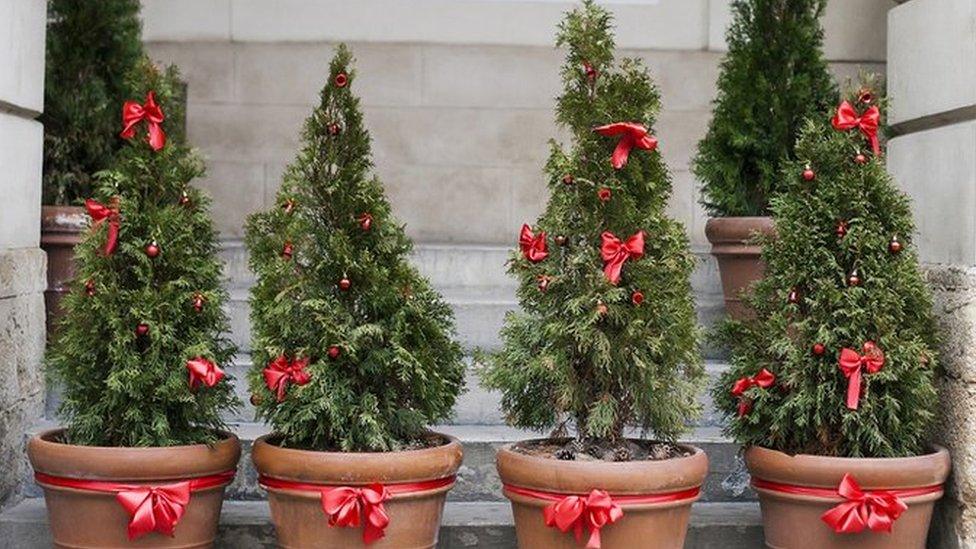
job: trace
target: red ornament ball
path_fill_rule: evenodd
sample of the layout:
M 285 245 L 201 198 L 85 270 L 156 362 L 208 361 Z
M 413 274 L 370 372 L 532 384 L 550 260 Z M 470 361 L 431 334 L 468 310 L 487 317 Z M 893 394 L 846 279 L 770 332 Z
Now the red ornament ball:
M 333 360 L 337 359 L 341 353 L 340 347 L 333 345 L 329 347 L 327 353 L 329 358 Z
M 196 312 L 201 312 L 203 308 L 205 300 L 202 294 L 196 293 L 193 298 L 193 307 Z
M 546 275 L 541 275 L 537 278 L 538 282 L 538 287 L 541 292 L 547 291 L 549 285 L 553 277 Z
M 345 87 L 348 83 L 348 77 L 346 73 L 340 72 L 335 76 L 334 81 L 335 85 L 340 88 Z
M 848 226 L 847 222 L 842 220 L 843 221 L 839 221 L 835 230 L 835 233 L 838 238 L 843 238 L 847 235 L 848 231 Z
M 160 248 L 157 242 L 155 240 L 148 244 L 145 248 L 145 253 L 149 258 L 153 259 L 159 256 L 161 252 Z
M 293 255 L 293 244 L 289 241 L 283 245 L 282 256 L 286 259 L 291 259 Z
M 857 270 L 855 268 L 848 277 L 847 281 L 849 286 L 854 287 L 862 285 L 862 280 L 859 275 Z
M 182 192 L 178 202 L 179 204 L 180 205 L 185 207 L 190 205 L 190 199 L 187 192 L 184 190 Z
M 792 304 L 797 304 L 800 300 L 800 293 L 798 289 L 794 287 L 790 291 L 788 295 L 788 302 Z
M 350 289 L 351 287 L 351 282 L 348 278 L 344 277 L 338 281 L 338 286 L 342 291 L 346 291 Z
M 337 123 L 332 123 L 328 125 L 327 130 L 330 135 L 335 136 L 339 135 L 342 130 L 341 126 Z
M 809 167 L 807 167 L 802 171 L 802 176 L 804 180 L 809 182 L 814 180 L 816 176 L 815 172 Z
M 585 73 L 588 79 L 591 81 L 595 80 L 598 75 L 598 71 L 588 62 L 583 63 Z
M 567 237 L 563 235 L 558 235 L 554 237 L 554 240 L 557 245 L 562 246 L 566 245 L 568 241 Z
M 631 300 L 634 305 L 641 305 L 644 300 L 644 294 L 640 290 L 636 290 L 632 293 Z
M 903 250 L 903 246 L 896 236 L 893 235 L 888 247 L 890 253 L 894 254 L 898 254 Z
M 821 356 L 825 354 L 826 350 L 825 346 L 821 343 L 817 343 L 812 346 L 812 351 L 815 356 Z
M 251 404 L 256 407 L 261 405 L 263 401 L 263 399 L 260 395 L 256 394 L 251 394 L 250 399 Z
M 148 324 L 144 323 L 139 323 L 136 328 L 135 332 L 138 337 L 144 337 L 148 335 L 150 329 Z
M 858 101 L 863 104 L 867 105 L 872 103 L 874 99 L 873 94 L 870 90 L 866 88 L 862 88 L 859 92 L 858 97 Z
M 85 291 L 87 296 L 91 297 L 95 295 L 96 291 L 96 286 L 94 280 L 90 279 L 85 282 Z
M 859 153 L 855 156 L 854 161 L 858 164 L 864 165 L 867 161 L 867 157 L 862 153 Z
M 605 203 L 609 201 L 612 197 L 612 193 L 610 189 L 606 187 L 603 187 L 598 190 L 597 194 L 600 201 Z
M 596 310 L 599 315 L 599 316 L 604 317 L 608 314 L 608 308 L 606 304 L 601 301 L 597 303 Z
M 360 227 L 363 231 L 370 231 L 373 223 L 373 218 L 371 214 L 367 213 L 363 213 L 358 219 Z
M 292 213 L 294 210 L 296 205 L 294 199 L 288 199 L 282 204 L 282 208 L 285 213 L 288 214 Z
M 572 185 L 574 182 L 574 176 L 570 174 L 565 174 L 562 179 L 562 182 L 566 185 Z

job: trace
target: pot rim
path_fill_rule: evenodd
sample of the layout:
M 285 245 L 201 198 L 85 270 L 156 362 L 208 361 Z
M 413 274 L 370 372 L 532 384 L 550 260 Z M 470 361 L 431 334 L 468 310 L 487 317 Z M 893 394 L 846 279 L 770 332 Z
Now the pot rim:
M 280 435 L 274 432 L 268 433 L 257 438 L 254 443 L 256 445 L 260 442 L 274 448 L 278 451 L 289 453 L 293 452 L 298 453 L 312 453 L 318 455 L 364 456 L 391 455 L 411 455 L 435 451 L 450 445 L 455 442 L 461 444 L 457 438 L 447 434 L 428 430 L 427 433 L 439 436 L 445 439 L 446 443 L 431 447 L 406 450 L 374 452 L 354 452 L 332 451 L 313 450 L 283 447 L 270 441 Z
M 711 243 L 729 243 L 750 244 L 756 234 L 775 234 L 775 222 L 773 218 L 768 216 L 730 216 L 728 217 L 709 217 L 706 222 L 705 229 L 707 240 Z
M 39 432 L 32 436 L 31 439 L 38 439 L 46 444 L 52 444 L 62 446 L 101 450 L 114 450 L 123 449 L 135 451 L 152 451 L 162 449 L 180 449 L 195 448 L 200 446 L 212 446 L 231 439 L 238 439 L 237 435 L 229 431 L 223 430 L 214 430 L 218 433 L 224 436 L 211 445 L 205 443 L 189 444 L 166 446 L 108 446 L 71 444 L 52 440 L 53 437 L 66 431 L 66 427 L 57 427 Z

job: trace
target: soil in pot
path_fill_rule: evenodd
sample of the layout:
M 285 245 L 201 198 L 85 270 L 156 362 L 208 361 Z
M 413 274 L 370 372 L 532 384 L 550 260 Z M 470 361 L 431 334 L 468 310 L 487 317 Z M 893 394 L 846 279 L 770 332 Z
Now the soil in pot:
M 240 456 L 240 445 L 237 437 L 231 434 L 210 446 L 204 444 L 155 448 L 126 448 L 79 446 L 61 443 L 62 430 L 52 430 L 33 437 L 28 444 L 28 455 L 40 485 L 44 490 L 53 540 L 56 547 L 91 548 L 136 546 L 141 547 L 212 547 L 215 540 L 225 486 L 231 482 Z M 162 532 L 172 525 L 171 536 Z M 178 516 L 174 526 L 168 516 Z M 130 541 L 130 527 L 137 538 Z
M 789 455 L 765 448 L 751 447 L 744 453 L 754 486 L 759 496 L 762 509 L 766 546 L 777 549 L 863 549 L 924 549 L 934 504 L 943 494 L 943 485 L 950 471 L 950 456 L 944 448 L 937 448 L 932 454 L 902 458 L 842 458 L 806 455 Z M 838 491 L 843 481 L 845 485 L 843 497 Z M 892 530 L 888 533 L 883 525 L 889 522 Z M 825 522 L 824 516 L 829 510 L 831 514 Z
M 687 445 L 666 445 L 634 440 L 629 442 L 648 451 L 644 458 L 616 462 L 599 459 L 560 460 L 553 455 L 572 441 L 566 439 L 522 441 L 501 448 L 496 458 L 506 497 L 511 500 L 519 547 L 523 549 L 547 548 L 566 549 L 582 547 L 593 540 L 594 530 L 589 526 L 591 515 L 604 523 L 596 535 L 602 549 L 677 549 L 683 547 L 692 503 L 698 499 L 701 485 L 707 472 L 708 460 L 703 450 Z M 672 446 L 674 457 L 656 458 L 664 455 L 661 450 Z M 580 540 L 575 539 L 576 522 L 582 526 Z M 539 455 L 542 448 L 549 448 L 549 454 Z
M 61 297 L 66 293 L 75 273 L 74 248 L 80 241 L 83 233 L 88 224 L 88 218 L 83 208 L 70 206 L 42 206 L 40 247 L 47 253 L 47 287 L 45 291 L 45 302 L 47 314 L 47 330 L 50 335 L 61 315 L 60 304 Z
M 280 547 L 289 548 L 338 548 L 369 547 L 373 549 L 395 548 L 404 549 L 436 547 L 443 508 L 447 493 L 453 485 L 462 457 L 461 445 L 456 439 L 438 434 L 433 434 L 441 443 L 430 447 L 394 452 L 359 453 L 314 451 L 280 447 L 273 437 L 261 437 L 255 442 L 252 457 L 259 473 L 261 486 L 266 489 Z
M 754 243 L 754 239 L 757 234 L 774 235 L 774 223 L 771 217 L 725 217 L 723 218 L 711 218 L 707 221 L 705 229 L 707 238 L 712 245 L 711 254 L 716 257 L 723 289 L 726 312 L 732 318 L 738 320 L 749 318 L 752 312 L 742 299 L 742 293 L 754 282 L 763 277 L 765 265 L 761 257 L 761 247 Z

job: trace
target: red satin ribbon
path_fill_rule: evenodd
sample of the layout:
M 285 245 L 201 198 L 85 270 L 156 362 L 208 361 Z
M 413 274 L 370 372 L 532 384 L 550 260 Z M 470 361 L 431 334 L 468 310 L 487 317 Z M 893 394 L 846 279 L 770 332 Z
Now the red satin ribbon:
M 123 130 L 120 134 L 122 138 L 131 139 L 135 134 L 135 128 L 141 121 L 146 121 L 148 128 L 148 142 L 153 150 L 158 151 L 164 147 L 166 137 L 161 125 L 165 118 L 161 107 L 157 104 L 154 91 L 148 91 L 144 105 L 134 101 L 126 101 L 123 106 L 122 113 Z
M 846 398 L 846 404 L 848 408 L 854 410 L 858 409 L 862 383 L 862 369 L 870 373 L 875 373 L 881 370 L 885 362 L 884 353 L 871 342 L 866 342 L 864 346 L 865 355 L 861 355 L 855 350 L 848 348 L 842 349 L 838 361 L 838 366 L 848 380 L 848 388 Z
M 369 544 L 384 537 L 386 527 L 390 521 L 383 503 L 396 495 L 416 493 L 440 488 L 452 485 L 455 481 L 455 476 L 418 482 L 389 484 L 374 483 L 367 486 L 344 486 L 302 483 L 261 475 L 258 483 L 265 488 L 311 492 L 320 492 L 322 510 L 329 518 L 329 525 L 333 527 L 358 527 L 363 524 L 362 542 Z
M 831 499 L 840 497 L 843 501 L 823 514 L 820 518 L 837 533 L 859 533 L 866 527 L 875 532 L 890 532 L 894 522 L 908 507 L 901 498 L 922 496 L 941 492 L 944 488 L 941 484 L 917 488 L 864 491 L 850 474 L 845 474 L 837 488 L 833 489 L 810 487 L 779 483 L 752 477 L 752 484 L 755 488 L 777 492 Z
M 187 361 L 186 367 L 189 371 L 189 384 L 191 389 L 196 388 L 201 383 L 208 387 L 213 387 L 225 377 L 225 373 L 213 362 L 202 357 L 198 357 Z
M 290 361 L 283 354 L 274 360 L 263 370 L 263 374 L 266 385 L 270 390 L 276 392 L 277 400 L 280 402 L 284 400 L 287 387 L 290 384 L 302 385 L 306 384 L 310 381 L 311 376 L 305 369 L 309 363 L 309 358 L 298 359 Z
M 106 220 L 108 220 L 108 232 L 106 242 L 103 249 L 105 255 L 109 255 L 113 254 L 117 247 L 119 230 L 120 228 L 119 213 L 116 206 L 107 206 L 92 199 L 86 199 L 85 204 L 87 211 L 96 227 Z
M 831 122 L 833 127 L 837 130 L 842 131 L 846 131 L 857 127 L 865 137 L 868 138 L 875 156 L 880 156 L 880 146 L 877 133 L 879 128 L 880 112 L 877 106 L 871 106 L 865 111 L 863 115 L 859 116 L 854 108 L 849 102 L 845 100 L 839 106 L 836 113 Z
M 37 472 L 35 476 L 36 481 L 43 486 L 53 486 L 95 492 L 116 493 L 116 499 L 129 515 L 130 519 L 127 529 L 129 539 L 133 540 L 154 531 L 172 537 L 190 499 L 191 493 L 212 488 L 225 486 L 233 480 L 236 471 L 232 470 L 227 472 L 166 484 L 159 484 L 151 486 L 59 477 Z
M 748 389 L 752 387 L 769 388 L 775 383 L 775 375 L 767 370 L 766 368 L 762 368 L 755 376 L 746 376 L 739 379 L 735 382 L 731 390 L 731 394 L 736 397 L 740 397 L 738 412 L 739 417 L 745 416 L 751 409 L 751 400 L 745 398 L 741 398 Z
M 616 169 L 621 169 L 627 163 L 631 149 L 636 148 L 646 150 L 654 150 L 657 146 L 657 139 L 649 133 L 647 128 L 640 124 L 627 122 L 614 123 L 594 128 L 597 133 L 604 136 L 616 136 L 620 137 L 611 159 L 612 166 Z
M 624 513 L 620 505 L 633 505 L 677 502 L 695 498 L 700 494 L 700 486 L 675 492 L 640 495 L 620 495 L 612 496 L 605 491 L 596 489 L 586 495 L 548 492 L 506 484 L 502 488 L 510 493 L 547 501 L 554 502 L 543 509 L 545 525 L 555 527 L 564 533 L 572 529 L 578 543 L 582 541 L 584 527 L 588 527 L 590 532 L 586 547 L 592 549 L 600 549 L 600 531 L 605 525 L 613 523 L 622 518 Z
M 519 243 L 522 252 L 525 258 L 534 263 L 544 260 L 548 255 L 546 237 L 545 231 L 541 231 L 536 236 L 529 225 L 523 224 L 520 234 Z
M 644 231 L 639 231 L 623 242 L 609 231 L 602 234 L 601 256 L 604 262 L 604 272 L 609 281 L 615 285 L 619 282 L 623 264 L 629 259 L 636 259 L 642 257 L 644 252 Z

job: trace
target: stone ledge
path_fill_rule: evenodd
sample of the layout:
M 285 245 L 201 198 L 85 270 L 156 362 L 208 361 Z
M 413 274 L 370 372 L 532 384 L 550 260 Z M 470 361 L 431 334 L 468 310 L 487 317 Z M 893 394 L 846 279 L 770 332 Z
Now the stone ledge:
M 39 294 L 44 291 L 46 284 L 46 271 L 47 263 L 46 254 L 38 248 L 22 248 L 9 250 L 0 250 L 0 299 L 8 298 L 22 295 Z

